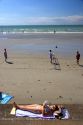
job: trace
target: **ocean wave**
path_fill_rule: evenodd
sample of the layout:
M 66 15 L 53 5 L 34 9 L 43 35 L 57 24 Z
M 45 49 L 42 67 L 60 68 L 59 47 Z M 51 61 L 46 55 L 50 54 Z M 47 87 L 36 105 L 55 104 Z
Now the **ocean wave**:
M 53 34 L 60 33 L 83 33 L 83 24 L 82 26 L 80 25 L 29 25 L 25 26 L 19 25 L 21 26 L 17 25 L 19 26 L 0 26 L 0 34 L 4 35 L 11 34 L 22 34 L 37 33 L 55 33 Z
M 0 35 L 6 35 L 10 34 L 8 35 L 13 34 L 50 34 L 48 33 L 53 34 L 55 33 L 50 31 L 48 32 L 40 32 L 34 31 L 36 32 L 29 32 L 26 31 L 22 32 L 0 32 Z M 72 32 L 66 31 L 68 32 L 64 31 L 56 31 L 55 34 L 59 33 L 57 34 L 61 33 L 64 34 L 71 33 L 69 34 L 76 33 L 83 33 L 83 30 L 82 32 L 80 31 L 81 32 L 76 31 L 78 32 L 74 31 Z

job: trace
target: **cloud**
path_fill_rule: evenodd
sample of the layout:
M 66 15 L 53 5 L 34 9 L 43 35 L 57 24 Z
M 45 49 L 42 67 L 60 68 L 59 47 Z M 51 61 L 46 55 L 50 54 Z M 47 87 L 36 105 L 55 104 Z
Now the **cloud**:
M 62 25 L 67 24 L 83 24 L 83 16 L 75 15 L 74 16 L 70 16 L 58 17 L 26 17 L 22 18 L 20 17 L 16 17 L 12 18 L 14 17 L 10 18 L 8 17 L 4 18 L 0 17 L 0 24 L 6 24 L 10 25 L 15 24 L 15 25 L 18 24 L 21 25 L 19 24 L 31 25 L 35 25 L 33 24 L 38 25 L 39 24 L 40 26 L 40 24 L 44 25 L 48 24 L 47 25 L 53 24 L 51 25 L 57 25 L 64 24 Z
M 83 24 L 83 16 L 73 15 L 75 16 L 71 16 L 63 17 L 59 18 L 60 21 L 62 22 L 62 21 L 69 24 L 69 23 L 72 24 Z
M 56 24 L 54 25 L 59 24 L 83 24 L 83 16 L 73 15 L 75 16 L 71 16 L 59 17 L 30 17 L 23 20 L 24 22 L 28 24 L 28 23 L 31 24 Z

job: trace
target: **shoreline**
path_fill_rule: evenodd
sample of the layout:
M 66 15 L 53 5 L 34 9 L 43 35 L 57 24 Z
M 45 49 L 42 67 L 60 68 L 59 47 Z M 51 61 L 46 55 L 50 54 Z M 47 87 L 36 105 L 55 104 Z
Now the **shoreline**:
M 77 32 L 73 31 L 75 32 L 69 31 L 71 32 L 67 31 L 56 31 L 55 33 L 53 32 L 0 32 L 0 35 L 6 35 L 10 34 L 8 35 L 21 34 L 55 34 L 53 35 L 60 34 L 73 34 L 71 33 L 76 34 L 83 34 L 83 32 L 79 31 L 80 32 L 76 31 Z

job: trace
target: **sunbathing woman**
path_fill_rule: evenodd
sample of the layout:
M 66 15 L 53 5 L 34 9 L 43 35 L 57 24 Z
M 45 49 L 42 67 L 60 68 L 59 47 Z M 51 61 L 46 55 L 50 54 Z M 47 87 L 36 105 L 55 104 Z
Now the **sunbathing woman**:
M 47 103 L 43 103 L 43 105 L 36 104 L 30 105 L 17 105 L 14 101 L 14 107 L 17 109 L 25 110 L 28 111 L 39 114 L 43 114 L 43 116 L 51 116 L 57 114 L 58 117 L 61 112 L 61 107 L 57 105 L 48 105 Z

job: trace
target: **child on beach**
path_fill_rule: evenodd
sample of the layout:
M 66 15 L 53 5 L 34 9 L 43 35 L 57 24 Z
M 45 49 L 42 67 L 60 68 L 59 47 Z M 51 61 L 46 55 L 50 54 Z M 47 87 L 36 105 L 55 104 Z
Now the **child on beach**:
M 54 52 L 51 50 L 49 50 L 50 54 L 50 61 L 52 64 L 56 64 L 56 58 Z
M 53 63 L 53 54 L 52 50 L 49 50 L 50 60 L 51 63 Z
M 79 51 L 77 51 L 76 56 L 76 60 L 78 65 L 79 65 L 80 55 Z
M 4 51 L 5 62 L 7 62 L 7 57 L 8 59 L 7 55 L 7 52 L 5 48 Z

